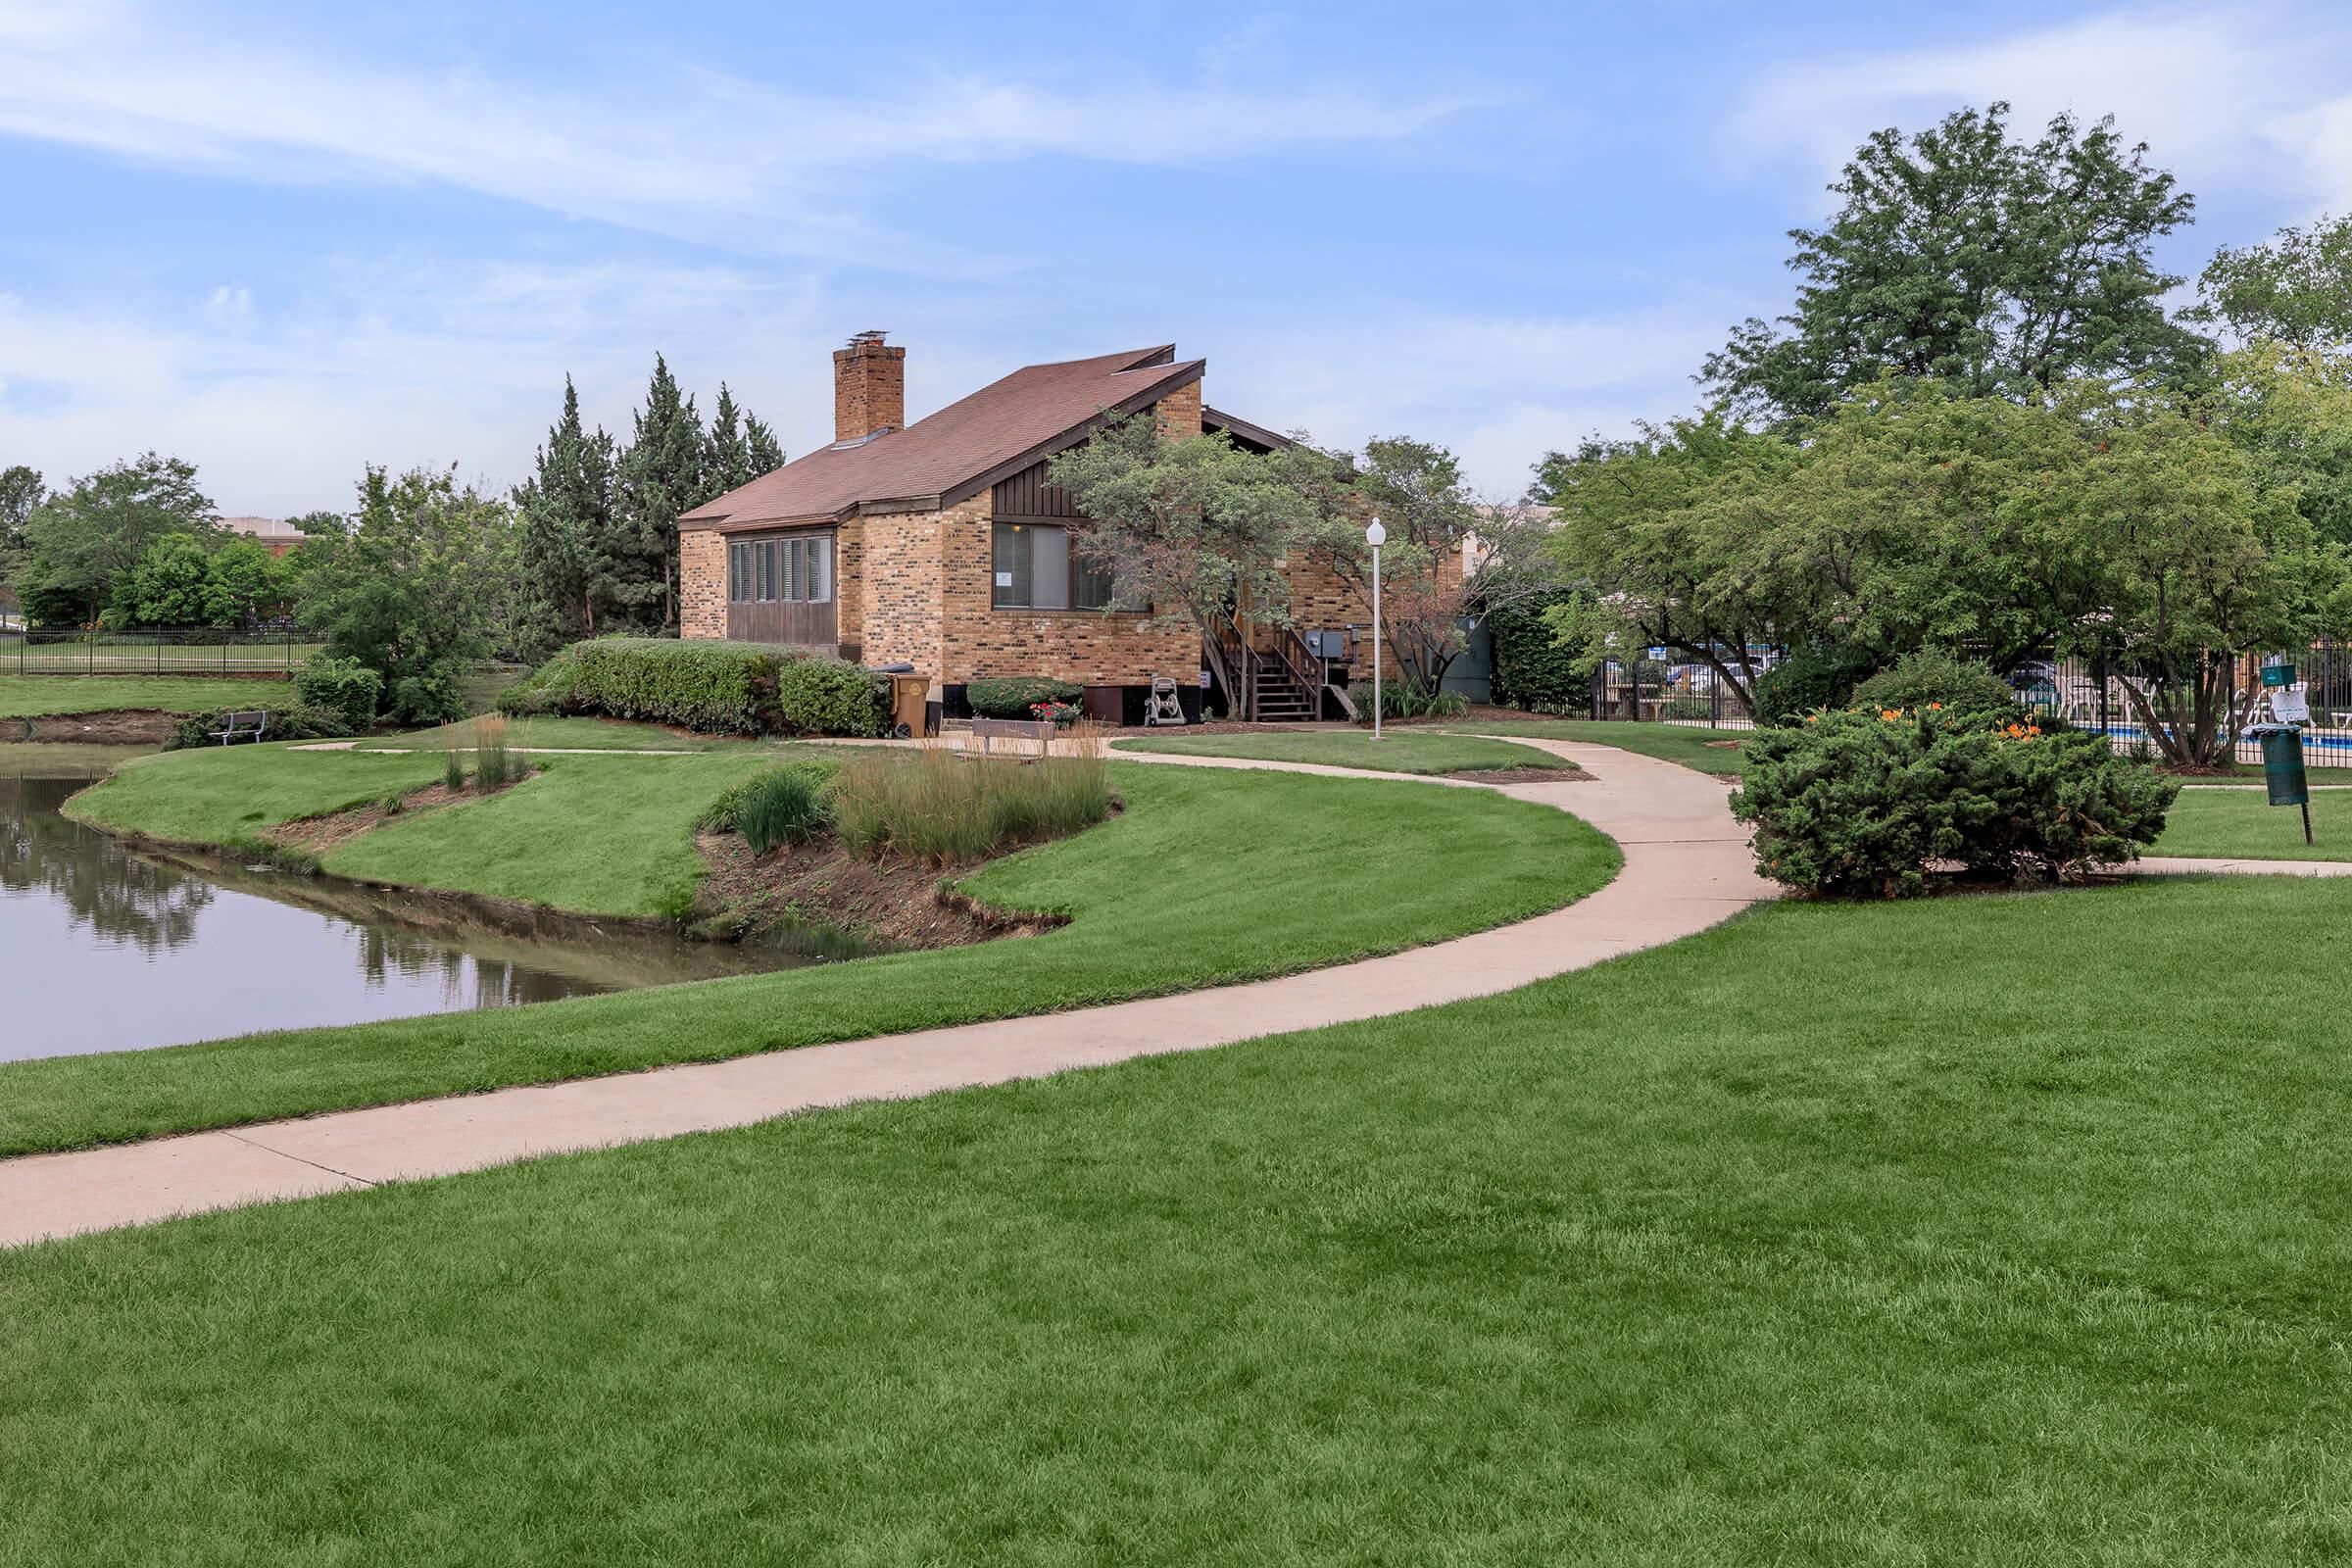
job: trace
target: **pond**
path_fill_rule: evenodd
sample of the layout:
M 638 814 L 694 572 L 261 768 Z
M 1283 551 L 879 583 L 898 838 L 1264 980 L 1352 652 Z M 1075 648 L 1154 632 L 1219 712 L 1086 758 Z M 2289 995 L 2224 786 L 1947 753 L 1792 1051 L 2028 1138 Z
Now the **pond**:
M 74 746 L 0 745 L 0 1060 L 170 1045 L 255 1032 L 526 1004 L 604 992 L 794 966 L 818 960 L 777 949 L 700 943 L 636 926 L 603 927 L 568 918 L 493 928 L 442 900 L 382 893 L 333 878 L 145 854 L 60 813 L 68 798 L 130 754 Z

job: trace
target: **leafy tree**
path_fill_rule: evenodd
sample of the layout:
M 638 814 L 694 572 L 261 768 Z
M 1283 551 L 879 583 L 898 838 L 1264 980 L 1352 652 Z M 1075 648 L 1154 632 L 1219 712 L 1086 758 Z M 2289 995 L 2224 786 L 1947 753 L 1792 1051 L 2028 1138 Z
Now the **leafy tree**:
M 2220 356 L 2208 412 L 2215 424 L 2251 457 L 2253 480 L 2263 491 L 2291 493 L 2294 505 L 2323 542 L 2352 546 L 2352 357 L 2271 337 Z
M 2213 766 L 2230 759 L 2244 713 L 2232 702 L 2238 655 L 2260 649 L 2301 645 L 2324 627 L 2327 602 L 2342 581 L 2342 554 L 2321 547 L 2287 492 L 2261 486 L 2252 457 L 2197 408 L 2117 408 L 2095 436 L 2080 476 L 2049 500 L 2058 526 L 2072 530 L 2105 570 L 2099 618 L 2075 629 L 2070 644 L 2103 647 L 2115 668 L 2135 673 L 2121 682 L 2128 704 L 2166 760 L 2184 766 Z
M 223 541 L 212 555 L 211 564 L 219 598 L 224 609 L 222 624 L 243 625 L 286 613 L 299 551 L 284 557 L 273 556 L 267 546 L 254 539 L 238 536 Z
M 1844 203 L 1826 227 L 1789 231 L 1798 248 L 1788 264 L 1801 279 L 1795 309 L 1775 326 L 1751 318 L 1706 365 L 1700 380 L 1742 417 L 1812 418 L 1886 372 L 1945 379 L 1966 395 L 2024 396 L 2078 374 L 2143 383 L 2167 378 L 2200 357 L 2203 341 L 2166 317 L 2161 297 L 2180 280 L 2155 270 L 2151 242 L 2192 220 L 2193 202 L 2169 173 L 2148 168 L 2144 143 L 2126 147 L 2107 119 L 2087 126 L 2062 114 L 2032 144 L 2010 138 L 2004 103 L 1960 111 L 1908 139 L 1891 127 L 1872 134 L 1831 188 Z
M 456 483 L 452 471 L 412 470 L 395 479 L 371 465 L 361 484 L 356 525 L 348 535 L 330 535 L 304 548 L 313 558 L 300 575 L 298 613 L 303 623 L 323 638 L 328 656 L 353 660 L 382 675 L 390 716 L 403 722 L 436 722 L 464 714 L 463 679 L 496 650 L 507 625 L 508 598 L 514 567 L 514 523 L 507 505 Z
M 29 564 L 30 555 L 26 526 L 31 515 L 47 496 L 41 473 L 25 466 L 18 465 L 0 470 L 0 603 L 15 603 L 20 581 Z
M 658 356 L 644 408 L 634 416 L 632 441 L 618 462 L 612 596 L 641 626 L 673 627 L 677 624 L 678 516 L 709 498 L 702 425 L 691 396 L 682 396 L 663 359 Z
M 2268 338 L 2304 349 L 2352 345 L 2352 216 L 2323 219 L 2308 227 L 2285 226 L 2272 241 L 2236 249 L 2222 248 L 2199 276 L 2199 304 L 2191 314 L 2200 320 L 2223 323 L 2242 339 Z
M 352 525 L 351 519 L 344 514 L 324 510 L 315 510 L 286 519 L 286 526 L 312 539 L 326 535 L 347 533 Z
M 198 487 L 193 465 L 149 453 L 83 477 L 34 510 L 24 528 L 32 559 L 25 581 L 52 611 L 61 603 L 72 603 L 84 619 L 95 622 L 126 574 L 157 539 L 177 532 L 208 543 L 218 528 L 217 509 Z
M 1152 605 L 1161 620 L 1186 621 L 1202 629 L 1209 657 L 1228 692 L 1243 690 L 1212 631 L 1240 610 L 1276 624 L 1287 623 L 1289 583 L 1278 563 L 1305 517 L 1300 491 L 1261 458 L 1238 448 L 1222 431 L 1171 440 L 1147 412 L 1109 421 L 1091 438 L 1052 459 L 1050 481 L 1067 489 L 1077 510 L 1092 522 L 1071 537 L 1074 555 L 1112 573 L 1116 603 Z
M 232 609 L 215 570 L 213 555 L 194 534 L 175 533 L 157 538 L 120 582 L 109 610 L 109 622 L 130 626 L 195 627 L 231 624 Z
M 1339 582 L 1369 620 L 1372 607 L 1371 554 L 1363 533 L 1373 514 L 1383 522 L 1381 610 L 1390 647 L 1410 693 L 1423 698 L 1437 694 L 1451 663 L 1467 645 L 1461 624 L 1474 613 L 1494 612 L 1550 586 L 1543 522 L 1523 509 L 1482 506 L 1469 492 L 1454 455 L 1442 447 L 1402 436 L 1370 441 L 1361 455 L 1322 452 L 1302 442 L 1271 455 L 1269 466 L 1300 492 L 1302 523 L 1291 553 Z
M 521 628 L 535 653 L 599 633 L 601 621 L 628 604 L 615 556 L 614 476 L 616 463 L 612 438 L 600 427 L 591 435 L 584 429 L 576 390 L 567 375 L 562 416 L 538 452 L 535 475 L 515 490 Z
M 1800 641 L 1825 618 L 1833 585 L 1797 565 L 1759 572 L 1755 536 L 1776 519 L 1771 507 L 1802 454 L 1796 444 L 1777 434 L 1751 432 L 1716 415 L 1643 427 L 1626 440 L 1589 439 L 1572 453 L 1550 453 L 1540 466 L 1531 497 L 1555 509 L 1548 546 L 1560 577 L 1589 591 L 1545 612 L 1558 636 L 1588 657 L 1637 657 L 1642 649 L 1662 645 L 1708 665 L 1746 707 L 1764 666 L 1758 655 Z

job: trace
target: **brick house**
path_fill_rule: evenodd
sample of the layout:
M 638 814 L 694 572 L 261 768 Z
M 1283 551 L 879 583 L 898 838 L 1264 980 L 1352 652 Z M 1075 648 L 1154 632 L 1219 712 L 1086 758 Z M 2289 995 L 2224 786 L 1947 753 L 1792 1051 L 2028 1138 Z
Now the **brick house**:
M 1108 580 L 1071 553 L 1069 529 L 1085 524 L 1063 490 L 1046 481 L 1047 460 L 1087 438 L 1105 416 L 1150 413 L 1172 437 L 1220 430 L 1250 450 L 1266 451 L 1284 438 L 1202 404 L 1203 360 L 1178 361 L 1171 345 L 1021 368 L 910 425 L 904 421 L 905 350 L 868 331 L 834 353 L 835 441 L 680 516 L 682 636 L 810 645 L 873 666 L 906 665 L 933 679 L 949 715 L 964 712 L 964 685 L 979 677 L 1053 677 L 1084 686 L 1089 713 L 1113 722 L 1136 720 L 1153 677 L 1176 678 L 1195 716 L 1209 675 L 1217 707 L 1272 719 L 1351 710 L 1346 688 L 1360 659 L 1364 614 L 1342 584 L 1293 572 L 1293 612 L 1300 630 L 1228 624 L 1211 636 L 1111 607 Z

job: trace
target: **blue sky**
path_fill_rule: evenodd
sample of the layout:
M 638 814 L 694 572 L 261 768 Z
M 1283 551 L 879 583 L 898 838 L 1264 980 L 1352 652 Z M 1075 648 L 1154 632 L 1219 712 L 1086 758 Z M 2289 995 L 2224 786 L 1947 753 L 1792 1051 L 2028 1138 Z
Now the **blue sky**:
M 1238 415 L 1342 445 L 1405 432 L 1452 445 L 1488 494 L 1513 496 L 1544 450 L 1692 406 L 1690 372 L 1736 319 L 1786 306 L 1785 229 L 1826 212 L 1825 182 L 1866 132 L 2006 96 L 2028 123 L 2060 109 L 2112 115 L 2199 195 L 2199 221 L 2166 249 L 2173 270 L 2193 273 L 2214 248 L 2352 205 L 2352 19 L 2326 5 L 2091 7 L 2009 4 L 1284 7 L 614 5 L 0 4 L 0 463 L 30 462 L 56 481 L 150 446 L 194 460 L 224 511 L 276 514 L 346 504 L 363 463 L 440 464 L 500 487 L 521 477 L 571 372 L 592 416 L 622 429 L 659 349 L 707 410 L 722 378 L 799 453 L 830 436 L 829 350 L 855 329 L 882 326 L 907 348 L 909 413 L 919 415 L 1020 364 L 1170 341 L 1209 362 L 1208 398 Z

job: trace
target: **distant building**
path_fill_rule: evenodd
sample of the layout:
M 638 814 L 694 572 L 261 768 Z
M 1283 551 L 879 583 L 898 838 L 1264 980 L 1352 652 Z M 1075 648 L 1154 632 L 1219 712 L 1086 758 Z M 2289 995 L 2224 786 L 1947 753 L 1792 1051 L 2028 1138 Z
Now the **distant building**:
M 220 518 L 221 527 L 254 539 L 268 547 L 273 557 L 281 557 L 306 542 L 307 535 L 281 520 L 256 516 L 236 516 Z

